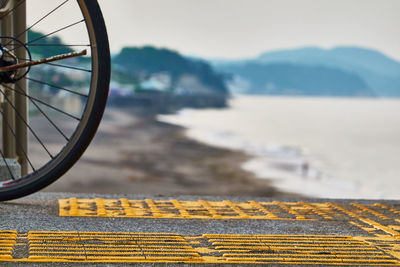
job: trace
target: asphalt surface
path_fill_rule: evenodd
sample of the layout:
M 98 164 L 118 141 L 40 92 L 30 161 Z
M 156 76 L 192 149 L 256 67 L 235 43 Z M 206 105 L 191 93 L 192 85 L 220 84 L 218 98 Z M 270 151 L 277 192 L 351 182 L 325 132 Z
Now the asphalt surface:
M 162 197 L 130 195 L 104 195 L 82 194 L 39 193 L 32 196 L 17 200 L 0 204 L 0 229 L 22 232 L 35 231 L 95 231 L 120 232 L 176 233 L 192 235 L 211 234 L 278 234 L 287 235 L 316 234 L 357 235 L 363 233 L 359 228 L 349 225 L 341 225 L 336 222 L 324 221 L 281 221 L 271 220 L 267 221 L 261 220 L 190 220 L 127 218 L 97 218 L 75 217 L 59 217 L 58 199 L 63 199 L 72 197 L 83 198 L 109 198 L 146 199 L 150 198 L 160 200 L 171 199 L 171 197 Z M 203 199 L 213 201 L 220 201 L 228 198 L 182 196 L 172 198 L 182 200 L 192 200 Z M 251 200 L 260 201 L 272 201 L 274 199 L 229 197 L 228 200 L 242 202 Z M 325 202 L 320 200 L 309 200 L 315 202 Z M 363 201 L 363 203 L 371 203 L 371 201 Z M 335 201 L 344 203 L 347 201 Z
M 163 200 L 176 199 L 180 201 L 194 201 L 202 199 L 208 201 L 222 201 L 228 199 L 233 202 L 245 202 L 253 200 L 259 202 L 273 202 L 274 199 L 238 197 L 210 197 L 182 196 L 178 197 L 133 195 L 103 195 L 56 193 L 38 193 L 28 197 L 13 201 L 0 203 L 0 231 L 15 231 L 19 233 L 26 233 L 34 231 L 51 231 L 102 232 L 162 233 L 176 233 L 180 235 L 200 236 L 206 234 L 253 235 L 332 235 L 358 237 L 375 237 L 374 233 L 367 231 L 358 225 L 349 223 L 349 219 L 340 217 L 330 220 L 260 220 L 238 219 L 223 219 L 219 220 L 201 219 L 130 218 L 100 217 L 60 217 L 58 200 L 74 198 L 83 199 L 94 199 L 98 198 L 109 199 L 122 199 L 139 200 L 144 199 Z M 400 201 L 338 200 L 311 199 L 304 202 L 311 203 L 321 203 L 332 202 L 338 205 L 350 205 L 354 202 L 363 205 L 371 206 L 377 202 L 393 207 L 400 207 Z M 28 263 L 2 262 L 1 266 L 41 266 L 52 265 L 49 263 Z M 395 215 L 387 225 L 396 223 L 400 225 L 400 213 Z M 108 266 L 125 265 L 128 263 L 110 263 L 104 264 L 96 262 L 96 266 Z M 80 266 L 84 263 L 57 263 L 57 265 L 68 266 Z M 138 263 L 137 265 L 144 266 L 167 265 L 162 263 Z M 357 213 L 363 218 L 371 218 L 377 215 Z M 373 218 L 378 226 L 383 224 L 382 220 L 378 218 Z M 400 236 L 394 235 L 394 242 L 400 244 Z M 298 200 L 289 199 L 279 201 L 292 203 Z M 382 232 L 387 228 L 383 228 L 378 230 Z M 88 263 L 88 266 L 93 266 L 93 263 Z

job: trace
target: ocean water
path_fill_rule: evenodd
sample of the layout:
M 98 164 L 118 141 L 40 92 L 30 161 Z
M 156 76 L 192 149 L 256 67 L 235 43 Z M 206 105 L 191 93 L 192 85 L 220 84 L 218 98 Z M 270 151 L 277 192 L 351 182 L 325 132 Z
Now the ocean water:
M 304 194 L 311 197 L 343 198 L 400 199 L 400 99 L 318 98 L 304 98 L 249 96 L 240 96 L 231 99 L 229 109 L 184 110 L 175 115 L 158 116 L 160 120 L 186 127 L 188 136 L 211 145 L 245 151 L 254 158 L 243 164 L 243 168 L 254 173 L 260 178 L 271 179 L 274 186 L 284 191 Z

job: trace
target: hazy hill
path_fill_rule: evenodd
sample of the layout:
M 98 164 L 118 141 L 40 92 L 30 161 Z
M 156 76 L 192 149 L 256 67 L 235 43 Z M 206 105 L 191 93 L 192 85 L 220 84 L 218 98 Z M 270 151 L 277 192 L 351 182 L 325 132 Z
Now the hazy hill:
M 392 59 L 377 51 L 363 48 L 353 47 L 339 47 L 329 50 L 314 47 L 277 51 L 265 53 L 255 59 L 217 64 L 219 70 L 227 70 L 233 67 L 241 67 L 242 70 L 251 63 L 258 64 L 259 68 L 259 74 L 258 81 L 255 83 L 254 77 L 246 76 L 240 77 L 250 82 L 250 92 L 256 92 L 260 90 L 259 86 L 263 76 L 262 71 L 266 65 L 283 64 L 288 64 L 288 66 L 309 67 L 319 68 L 323 67 L 338 71 L 357 77 L 363 81 L 366 86 L 364 91 L 361 95 L 372 95 L 388 97 L 396 96 L 400 96 L 400 63 Z M 337 80 L 336 84 L 341 84 L 342 93 L 348 93 L 344 95 L 354 96 L 354 92 L 360 92 L 357 88 L 353 88 L 351 84 L 346 85 L 346 79 L 344 80 Z M 235 69 L 231 69 L 231 74 L 236 74 Z M 325 90 L 321 94 L 325 95 Z
M 172 89 L 178 86 L 178 83 L 185 77 L 191 77 L 199 81 L 199 87 L 222 94 L 229 94 L 223 78 L 219 73 L 215 72 L 209 63 L 201 60 L 195 60 L 187 58 L 174 51 L 166 49 L 160 49 L 149 46 L 144 47 L 131 47 L 123 48 L 121 52 L 113 58 L 113 64 L 122 72 L 138 80 L 143 80 L 155 73 L 166 73 L 171 77 L 172 83 Z
M 266 53 L 260 56 L 257 61 L 265 63 L 280 62 L 288 62 L 311 65 L 323 65 L 343 69 L 357 74 L 364 79 L 370 88 L 379 96 L 400 96 L 400 62 L 396 61 L 377 51 L 368 49 L 353 47 L 340 47 L 328 50 L 312 48 L 307 48 Z
M 242 93 L 255 94 L 284 95 L 328 96 L 373 96 L 373 93 L 359 76 L 338 69 L 321 66 L 310 66 L 288 63 L 278 63 L 264 64 L 254 62 L 241 65 L 224 66 L 224 71 L 243 77 L 252 82 L 250 87 Z
M 378 74 L 390 76 L 400 76 L 400 63 L 375 50 L 356 47 L 339 47 L 327 50 L 315 47 L 309 47 L 307 48 L 303 48 L 291 50 L 287 50 L 265 53 L 260 56 L 257 61 L 265 63 L 280 62 L 288 62 L 300 64 L 323 65 L 344 68 L 342 69 L 355 70 L 360 69 Z
M 215 71 L 211 65 L 203 60 L 185 57 L 174 51 L 147 46 L 148 47 L 124 47 L 121 52 L 112 56 L 112 85 L 116 95 L 130 96 L 135 92 L 156 99 L 167 97 L 177 106 L 204 107 L 210 106 L 217 107 L 225 106 L 229 93 L 223 76 Z M 42 33 L 29 30 L 27 39 L 34 44 L 40 44 L 40 46 L 28 46 L 34 58 L 42 58 L 72 52 L 72 48 L 65 46 L 60 38 L 56 36 L 46 37 Z M 77 80 L 77 76 L 71 76 L 62 68 L 44 69 L 45 65 L 33 67 L 31 73 L 45 80 L 51 80 L 56 75 L 62 85 L 78 84 L 88 82 Z M 63 64 L 87 68 L 90 63 L 86 57 L 63 60 Z

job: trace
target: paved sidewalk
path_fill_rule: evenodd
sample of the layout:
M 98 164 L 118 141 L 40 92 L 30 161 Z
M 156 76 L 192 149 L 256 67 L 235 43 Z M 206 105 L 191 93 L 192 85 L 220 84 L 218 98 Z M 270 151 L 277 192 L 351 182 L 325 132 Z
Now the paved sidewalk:
M 92 265 L 103 266 L 133 264 L 147 266 L 151 264 L 175 264 L 179 263 L 194 264 L 242 264 L 335 265 L 400 265 L 400 201 L 361 201 L 316 199 L 307 201 L 239 198 L 193 197 L 164 197 L 129 195 L 106 195 L 41 193 L 22 199 L 0 204 L 0 264 L 9 265 L 43 266 L 43 263 L 59 263 L 67 266 Z

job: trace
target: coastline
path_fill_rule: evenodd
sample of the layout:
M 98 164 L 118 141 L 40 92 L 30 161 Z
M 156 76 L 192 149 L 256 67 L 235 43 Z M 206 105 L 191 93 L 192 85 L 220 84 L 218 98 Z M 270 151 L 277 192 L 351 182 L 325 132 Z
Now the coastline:
M 160 120 L 187 128 L 187 136 L 205 144 L 237 151 L 242 151 L 252 157 L 241 166 L 261 179 L 266 179 L 271 182 L 272 186 L 283 192 L 287 192 L 309 197 L 325 198 L 380 199 L 398 199 L 397 187 L 387 184 L 397 185 L 398 166 L 394 162 L 398 154 L 398 117 L 393 115 L 398 108 L 398 100 L 357 99 L 349 98 L 319 98 L 263 97 L 241 96 L 230 100 L 229 109 L 185 109 L 174 115 L 159 115 Z
M 252 158 L 244 152 L 211 146 L 188 137 L 185 128 L 165 122 L 158 121 L 154 115 L 144 116 L 135 115 L 134 110 L 124 109 L 108 108 L 95 139 L 83 157 L 67 174 L 45 190 L 53 192 L 75 192 L 108 193 L 113 194 L 122 193 L 166 195 L 203 195 L 272 197 L 277 198 L 300 197 L 296 194 L 285 193 L 276 189 L 269 180 L 257 178 L 253 173 L 241 167 Z
M 336 179 L 325 174 L 323 163 L 317 158 L 304 148 L 299 146 L 276 144 L 258 144 L 245 139 L 235 133 L 211 126 L 206 123 L 197 125 L 198 121 L 195 117 L 201 113 L 208 112 L 207 117 L 211 117 L 217 113 L 222 112 L 229 112 L 229 110 L 208 109 L 207 111 L 192 109 L 184 109 L 175 114 L 169 115 L 158 115 L 159 120 L 176 126 L 185 128 L 186 137 L 206 145 L 210 145 L 220 149 L 225 149 L 242 153 L 247 156 L 240 163 L 239 167 L 244 171 L 249 173 L 258 180 L 268 180 L 272 187 L 281 192 L 286 192 L 286 194 L 300 196 L 306 198 L 326 198 L 339 199 L 344 197 L 349 198 L 361 198 L 355 192 L 355 186 L 353 182 Z

